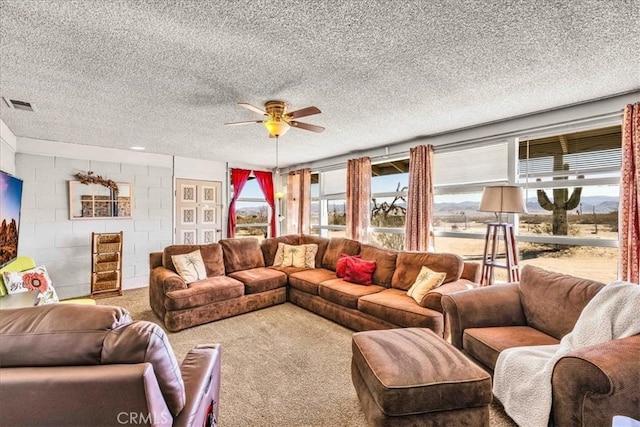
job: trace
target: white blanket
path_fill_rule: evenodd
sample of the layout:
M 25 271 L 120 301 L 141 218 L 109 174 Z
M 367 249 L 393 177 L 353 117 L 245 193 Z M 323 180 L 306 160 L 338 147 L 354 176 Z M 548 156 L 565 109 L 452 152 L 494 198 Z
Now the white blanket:
M 499 355 L 494 372 L 493 394 L 504 406 L 506 412 L 520 427 L 548 427 L 552 401 L 551 375 L 555 364 L 560 358 L 573 350 L 602 343 L 614 339 L 629 337 L 640 333 L 640 285 L 626 282 L 613 282 L 599 291 L 585 307 L 572 331 L 564 337 L 558 345 L 518 347 L 505 350 Z

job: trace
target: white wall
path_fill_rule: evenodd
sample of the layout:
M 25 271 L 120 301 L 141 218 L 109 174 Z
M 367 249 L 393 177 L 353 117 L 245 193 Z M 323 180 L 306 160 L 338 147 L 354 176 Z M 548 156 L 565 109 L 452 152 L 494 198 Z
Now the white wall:
M 0 118 L 0 170 L 4 171 L 13 175 L 15 175 L 15 161 L 16 141 L 16 137 Z
M 90 240 L 92 232 L 112 232 L 123 231 L 123 289 L 147 286 L 149 269 L 148 264 L 149 253 L 161 250 L 173 242 L 174 218 L 174 178 L 180 178 L 222 181 L 225 194 L 227 186 L 226 163 L 151 154 L 18 137 L 16 153 L 7 171 L 14 169 L 15 175 L 24 180 L 22 212 L 20 226 L 19 254 L 33 257 L 37 263 L 47 267 L 61 299 L 82 296 L 90 294 L 91 266 Z M 69 220 L 68 180 L 75 180 L 74 173 L 89 171 L 115 181 L 133 183 L 134 210 L 132 219 Z M 226 204 L 226 193 L 222 201 Z

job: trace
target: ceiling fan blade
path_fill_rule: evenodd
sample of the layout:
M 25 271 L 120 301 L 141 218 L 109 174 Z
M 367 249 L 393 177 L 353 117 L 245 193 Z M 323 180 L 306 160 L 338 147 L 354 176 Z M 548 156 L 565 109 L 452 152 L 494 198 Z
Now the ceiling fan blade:
M 314 132 L 319 133 L 323 132 L 326 128 L 319 126 L 301 122 L 293 121 L 289 121 L 291 122 L 287 122 L 293 127 L 294 127 Z
M 262 115 L 267 115 L 267 113 L 259 108 L 247 103 L 241 103 L 237 104 L 247 109 Z
M 263 123 L 263 120 L 257 120 L 253 121 L 246 121 L 236 122 L 224 123 L 225 126 L 234 126 L 250 124 L 259 123 Z
M 302 109 L 287 113 L 285 116 L 289 119 L 294 119 L 302 117 L 304 117 L 321 113 L 321 112 L 317 107 L 313 106 L 309 107 L 307 107 Z

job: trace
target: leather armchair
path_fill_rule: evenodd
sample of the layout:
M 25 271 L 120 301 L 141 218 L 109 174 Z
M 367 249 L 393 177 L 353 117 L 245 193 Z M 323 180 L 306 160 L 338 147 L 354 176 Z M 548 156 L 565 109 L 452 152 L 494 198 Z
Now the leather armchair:
M 198 346 L 187 354 L 179 366 L 164 331 L 156 324 L 144 321 L 132 322 L 126 310 L 115 306 L 55 305 L 2 311 L 0 321 L 0 399 L 3 408 L 0 412 L 0 425 L 95 426 L 193 426 L 216 425 L 220 388 L 220 346 L 216 344 Z

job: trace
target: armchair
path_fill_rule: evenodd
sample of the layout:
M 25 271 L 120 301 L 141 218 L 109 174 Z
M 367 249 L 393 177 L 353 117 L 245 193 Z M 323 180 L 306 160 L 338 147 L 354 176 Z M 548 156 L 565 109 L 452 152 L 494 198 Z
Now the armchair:
M 97 426 L 116 426 L 127 424 L 150 426 L 191 426 L 216 425 L 220 387 L 220 346 L 215 344 L 196 347 L 187 354 L 180 366 L 176 360 L 164 331 L 156 324 L 144 321 L 132 322 L 125 309 L 107 306 L 67 305 L 54 304 L 40 307 L 22 308 L 4 311 L 0 317 L 0 398 L 4 409 L 0 413 L 0 425 Z
M 558 344 L 563 336 L 571 332 L 584 307 L 605 285 L 591 280 L 549 272 L 533 266 L 527 265 L 522 268 L 521 282 L 480 288 L 443 296 L 442 303 L 450 324 L 452 344 L 489 371 L 493 372 L 498 356 L 503 350 L 513 347 Z M 552 418 L 555 426 L 594 425 L 610 425 L 614 415 L 625 415 L 636 419 L 640 419 L 640 360 L 637 356 L 640 352 L 640 334 L 628 338 L 612 340 L 601 345 L 586 347 L 568 354 L 556 363 L 552 377 Z

